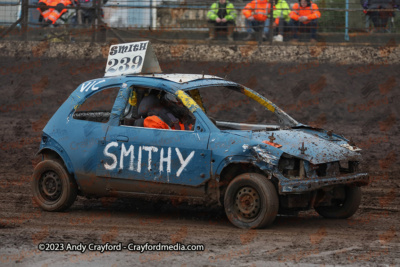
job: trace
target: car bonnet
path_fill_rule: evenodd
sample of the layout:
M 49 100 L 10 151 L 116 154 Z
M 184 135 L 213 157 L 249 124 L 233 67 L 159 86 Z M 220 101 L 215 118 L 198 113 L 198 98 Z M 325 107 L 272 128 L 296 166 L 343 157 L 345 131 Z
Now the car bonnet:
M 268 144 L 272 139 L 274 145 L 278 146 L 281 151 L 292 156 L 306 160 L 314 164 L 319 164 L 336 161 L 345 160 L 360 160 L 361 156 L 359 152 L 354 150 L 344 139 L 335 137 L 325 137 L 316 131 L 305 130 L 301 129 L 292 129 L 290 130 L 283 130 L 268 132 L 253 132 L 252 138 L 265 145 L 267 149 L 273 146 Z

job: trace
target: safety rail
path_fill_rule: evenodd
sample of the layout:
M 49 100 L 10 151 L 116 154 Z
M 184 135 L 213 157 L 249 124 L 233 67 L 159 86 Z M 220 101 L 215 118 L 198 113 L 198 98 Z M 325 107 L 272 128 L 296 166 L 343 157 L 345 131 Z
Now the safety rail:
M 152 37 L 158 39 L 185 39 L 204 40 L 208 33 L 207 14 L 213 1 L 199 1 L 179 5 L 178 1 L 144 1 L 122 0 L 109 0 L 105 3 L 91 0 L 87 0 L 90 4 L 69 6 L 65 7 L 68 11 L 53 25 L 45 25 L 40 20 L 40 14 L 33 0 L 8 0 L 4 2 L 0 1 L 0 12 L 11 14 L 9 18 L 0 23 L 0 40 L 43 40 L 47 39 L 61 41 L 104 41 L 111 38 L 116 38 L 120 41 L 144 37 Z M 398 32 L 400 25 L 398 17 L 399 9 L 388 9 L 368 10 L 369 14 L 374 11 L 387 15 L 387 26 L 375 29 L 371 17 L 365 14 L 359 3 L 341 7 L 347 2 L 340 0 L 340 5 L 336 3 L 333 7 L 328 7 L 327 2 L 320 2 L 319 9 L 321 16 L 318 20 L 317 32 L 319 40 L 341 42 L 349 41 L 354 43 L 361 42 L 386 42 L 390 39 L 399 39 Z M 246 3 L 241 1 L 233 1 L 237 13 L 234 40 L 239 42 L 246 34 L 245 18 L 242 11 Z M 263 30 L 271 43 L 273 34 L 271 10 L 268 10 L 269 16 Z M 285 41 L 292 38 L 290 25 L 285 25 Z M 14 13 L 6 11 L 13 7 Z M 259 44 L 263 40 L 259 38 Z

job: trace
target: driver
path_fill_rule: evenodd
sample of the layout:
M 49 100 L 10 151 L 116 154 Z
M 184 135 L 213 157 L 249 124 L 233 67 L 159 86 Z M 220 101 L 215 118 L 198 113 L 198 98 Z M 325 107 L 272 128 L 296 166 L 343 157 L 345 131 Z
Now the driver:
M 148 112 L 148 116 L 144 119 L 143 126 L 150 128 L 166 129 L 181 130 L 192 130 L 193 125 L 192 124 L 194 120 L 189 111 L 183 104 L 181 101 L 176 98 L 176 96 L 170 93 L 165 93 L 161 98 L 161 104 L 159 108 L 154 108 Z

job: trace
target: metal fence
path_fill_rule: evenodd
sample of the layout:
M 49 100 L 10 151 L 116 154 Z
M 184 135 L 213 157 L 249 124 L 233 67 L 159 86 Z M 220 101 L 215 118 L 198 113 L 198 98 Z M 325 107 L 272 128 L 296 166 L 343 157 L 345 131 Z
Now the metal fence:
M 117 38 L 121 40 L 129 40 L 139 37 L 150 36 L 160 39 L 178 39 L 182 38 L 203 40 L 207 33 L 207 14 L 213 1 L 177 1 L 146 0 L 144 1 L 130 0 L 74 0 L 73 4 L 66 7 L 68 11 L 53 25 L 44 25 L 37 8 L 38 0 L 0 0 L 0 40 L 36 40 L 51 39 L 59 41 L 103 41 L 108 38 Z M 375 30 L 371 18 L 363 12 L 363 8 L 358 0 L 315 0 L 322 17 L 318 21 L 318 34 L 324 38 L 343 42 L 348 41 L 359 42 L 361 37 L 368 41 L 375 41 L 380 38 L 396 38 L 400 27 L 399 9 L 390 9 L 387 26 L 382 29 Z M 245 19 L 241 11 L 249 1 L 230 1 L 234 4 L 238 15 L 236 19 L 235 41 L 241 40 L 245 32 Z M 266 33 L 271 29 L 268 20 L 265 26 Z M 288 0 L 288 4 L 292 7 L 296 0 Z M 379 14 L 385 14 L 381 9 Z

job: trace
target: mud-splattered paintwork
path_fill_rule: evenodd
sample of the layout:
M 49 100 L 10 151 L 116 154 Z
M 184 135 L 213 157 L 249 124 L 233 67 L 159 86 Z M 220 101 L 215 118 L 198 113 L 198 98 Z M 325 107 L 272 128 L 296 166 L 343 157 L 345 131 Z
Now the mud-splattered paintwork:
M 187 76 L 174 76 L 174 81 L 160 75 L 154 77 L 149 76 L 125 76 L 92 80 L 81 84 L 63 104 L 50 120 L 44 129 L 40 150 L 52 150 L 62 157 L 69 172 L 73 174 L 81 190 L 86 194 L 107 195 L 111 192 L 132 191 L 139 193 L 154 193 L 151 186 L 159 186 L 155 193 L 171 194 L 169 185 L 185 186 L 191 188 L 204 186 L 210 179 L 218 182 L 223 169 L 231 163 L 244 163 L 256 166 L 267 174 L 270 179 L 274 175 L 279 181 L 279 194 L 306 192 L 333 183 L 366 183 L 368 179 L 367 173 L 361 173 L 338 177 L 329 177 L 299 180 L 292 180 L 285 177 L 278 171 L 278 163 L 284 153 L 314 164 L 343 160 L 360 160 L 360 153 L 347 148 L 348 140 L 340 136 L 306 126 L 296 121 L 268 100 L 250 89 L 238 84 L 217 77 L 196 75 Z M 282 124 L 280 129 L 273 128 L 269 131 L 219 130 L 198 105 L 185 91 L 210 86 L 224 86 L 233 87 L 254 99 L 276 115 Z M 193 131 L 180 131 L 144 128 L 120 125 L 126 105 L 129 101 L 132 85 L 141 87 L 154 88 L 175 94 L 193 113 L 196 119 Z M 109 121 L 104 123 L 73 119 L 73 115 L 77 108 L 95 93 L 110 87 L 120 87 L 119 92 L 112 109 Z M 270 138 L 271 132 L 274 132 L 275 143 L 280 145 L 279 148 L 262 142 Z M 139 187 L 129 187 L 129 182 L 142 182 Z M 306 150 L 300 149 L 303 142 Z

